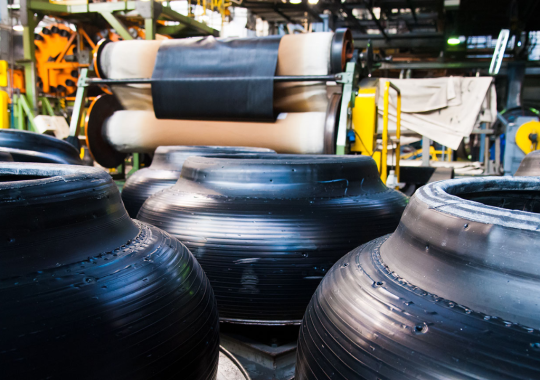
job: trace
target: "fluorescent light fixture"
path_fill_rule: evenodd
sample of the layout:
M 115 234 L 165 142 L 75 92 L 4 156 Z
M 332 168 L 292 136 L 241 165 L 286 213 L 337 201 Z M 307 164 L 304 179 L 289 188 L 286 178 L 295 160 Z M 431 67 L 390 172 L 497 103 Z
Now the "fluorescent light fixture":
M 491 62 L 489 70 L 489 75 L 497 75 L 499 71 L 503 61 L 505 52 L 508 42 L 510 35 L 510 29 L 502 29 L 499 35 L 495 48 Z
M 313 5 L 318 3 L 319 0 L 308 0 L 309 5 L 310 4 L 314 4 Z
M 22 25 L 15 25 L 14 27 L 13 25 L 13 30 L 18 31 L 23 31 L 24 29 Z
M 461 42 L 460 38 L 456 37 L 450 37 L 447 41 L 448 44 L 453 46 L 455 45 L 459 45 Z
M 299 4 L 303 1 L 301 0 L 290 0 L 290 3 L 293 4 Z

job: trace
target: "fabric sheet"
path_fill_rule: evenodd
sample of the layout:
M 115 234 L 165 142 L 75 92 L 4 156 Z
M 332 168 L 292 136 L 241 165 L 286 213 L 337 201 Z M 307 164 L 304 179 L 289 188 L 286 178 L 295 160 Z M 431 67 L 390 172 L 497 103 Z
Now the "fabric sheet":
M 444 77 L 446 78 L 423 79 L 389 79 L 393 84 L 400 88 L 402 95 L 402 103 L 401 126 L 403 133 L 408 129 L 450 148 L 457 150 L 463 138 L 470 135 L 473 129 L 482 122 L 493 123 L 496 119 L 496 98 L 492 77 Z M 389 132 L 396 132 L 396 115 L 397 93 L 391 88 L 389 104 Z M 380 79 L 378 97 L 379 131 L 383 129 L 384 95 L 384 89 L 387 79 Z

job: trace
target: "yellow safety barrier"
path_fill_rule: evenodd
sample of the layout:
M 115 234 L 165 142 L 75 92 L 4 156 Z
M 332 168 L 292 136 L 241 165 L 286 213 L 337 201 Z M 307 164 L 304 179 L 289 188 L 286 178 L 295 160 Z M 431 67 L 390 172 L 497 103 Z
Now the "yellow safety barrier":
M 385 83 L 384 101 L 383 120 L 382 149 L 382 152 L 380 170 L 380 177 L 384 184 L 386 183 L 388 174 L 387 171 L 388 147 L 389 137 L 388 139 L 389 98 L 390 88 L 394 89 L 397 93 L 396 122 L 396 146 L 395 150 L 396 154 L 394 155 L 396 159 L 395 168 L 395 174 L 398 183 L 400 180 L 400 151 L 401 147 L 400 140 L 401 132 L 400 128 L 401 116 L 401 94 L 400 89 L 389 81 Z

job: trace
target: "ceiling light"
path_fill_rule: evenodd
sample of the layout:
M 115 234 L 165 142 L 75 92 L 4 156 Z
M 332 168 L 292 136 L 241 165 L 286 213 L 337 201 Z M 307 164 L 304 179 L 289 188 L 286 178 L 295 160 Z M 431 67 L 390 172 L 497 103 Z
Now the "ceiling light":
M 290 3 L 293 4 L 299 4 L 303 1 L 301 0 L 290 0 Z
M 13 25 L 13 30 L 18 31 L 23 31 L 24 29 L 22 25 L 15 25 L 14 27 Z
M 450 37 L 447 41 L 448 44 L 451 45 L 458 45 L 462 42 L 461 41 L 458 37 Z
M 313 5 L 318 3 L 319 0 L 308 0 L 309 5 L 310 4 L 314 4 Z

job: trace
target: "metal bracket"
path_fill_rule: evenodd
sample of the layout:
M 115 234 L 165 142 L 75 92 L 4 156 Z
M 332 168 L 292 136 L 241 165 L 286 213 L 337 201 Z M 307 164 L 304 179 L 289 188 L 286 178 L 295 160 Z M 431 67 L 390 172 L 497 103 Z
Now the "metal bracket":
M 116 18 L 112 12 L 104 11 L 100 11 L 102 12 L 99 12 L 105 19 L 121 37 L 125 40 L 133 40 L 133 38 L 126 27 L 125 26 L 120 20 Z
M 164 6 L 160 3 L 155 1 L 137 1 L 135 4 L 135 9 L 140 15 L 142 17 L 146 19 L 155 18 L 159 17 L 161 14 Z
M 69 136 L 77 139 L 79 134 L 80 126 L 82 120 L 83 110 L 87 93 L 88 88 L 86 82 L 88 74 L 88 69 L 86 68 L 81 69 L 81 70 L 78 82 L 75 103 L 74 103 L 72 115 L 70 123 L 70 131 Z
M 355 92 L 352 90 L 356 87 L 358 79 L 358 65 L 354 62 L 347 62 L 346 71 L 336 75 L 336 82 L 343 85 L 342 96 L 338 126 L 336 149 L 336 155 L 342 155 L 346 154 L 346 140 L 347 130 L 351 128 L 352 114 L 352 107 L 354 107 L 354 100 Z

